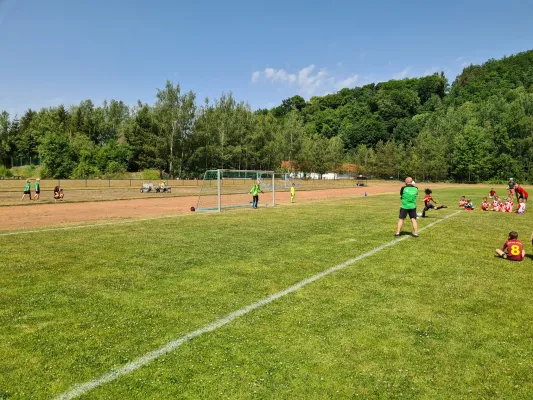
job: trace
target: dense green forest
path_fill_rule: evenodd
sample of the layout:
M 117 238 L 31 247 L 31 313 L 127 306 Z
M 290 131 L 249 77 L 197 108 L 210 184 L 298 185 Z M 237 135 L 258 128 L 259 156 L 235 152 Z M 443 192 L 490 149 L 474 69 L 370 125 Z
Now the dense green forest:
M 512 176 L 521 181 L 533 181 L 533 50 L 505 58 L 467 67 L 450 85 L 443 73 L 419 78 L 396 80 L 349 89 L 321 97 L 313 97 L 308 101 L 299 96 L 286 99 L 277 108 L 252 111 L 248 104 L 236 100 L 230 92 L 215 100 L 198 101 L 193 92 L 182 93 L 179 86 L 167 81 L 165 88 L 157 90 L 155 105 L 141 104 L 131 107 L 115 99 L 96 107 L 89 99 L 69 108 L 62 106 L 28 111 L 19 117 L 0 112 L 0 163 L 9 168 L 21 158 L 41 159 L 41 177 L 65 178 L 112 177 L 128 172 L 154 168 L 180 178 L 197 177 L 209 168 L 272 169 L 282 172 L 281 161 L 290 159 L 292 167 L 304 172 L 342 172 L 344 163 L 356 164 L 358 172 L 383 178 L 412 175 L 418 180 L 450 180 L 466 182 L 506 179 Z

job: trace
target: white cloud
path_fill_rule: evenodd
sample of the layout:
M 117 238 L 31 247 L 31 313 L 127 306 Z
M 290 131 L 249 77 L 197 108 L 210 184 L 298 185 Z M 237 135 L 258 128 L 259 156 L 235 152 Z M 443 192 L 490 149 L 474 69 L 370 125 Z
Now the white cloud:
M 262 78 L 272 83 L 291 85 L 297 85 L 301 94 L 308 96 L 333 92 L 341 89 L 345 87 L 352 87 L 357 82 L 358 78 L 357 74 L 344 78 L 330 75 L 327 69 L 323 68 L 317 71 L 316 65 L 312 64 L 294 73 L 289 73 L 283 69 L 265 68 L 264 71 L 256 71 L 252 73 L 251 79 L 252 83 L 256 84 L 260 82 Z
M 401 80 L 407 77 L 412 68 L 409 66 L 403 70 L 392 75 L 392 79 L 397 80 Z
M 257 83 L 259 80 L 261 76 L 261 72 L 260 71 L 256 71 L 252 73 L 251 80 L 252 83 Z
M 339 81 L 335 83 L 335 87 L 339 90 L 345 88 L 352 88 L 357 82 L 359 78 L 358 74 L 354 74 L 354 75 L 343 80 Z

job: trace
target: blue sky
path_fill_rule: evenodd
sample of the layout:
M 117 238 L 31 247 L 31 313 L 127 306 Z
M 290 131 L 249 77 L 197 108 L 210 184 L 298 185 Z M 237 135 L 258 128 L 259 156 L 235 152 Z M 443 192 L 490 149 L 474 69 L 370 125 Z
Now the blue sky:
M 25 110 L 62 104 L 70 105 L 89 98 L 99 105 L 105 99 L 115 98 L 132 105 L 139 99 L 153 105 L 157 88 L 162 88 L 168 79 L 196 93 L 200 104 L 205 97 L 214 98 L 232 90 L 237 99 L 249 102 L 254 109 L 278 105 L 285 98 L 298 94 L 306 97 L 334 92 L 343 86 L 355 86 L 397 78 L 420 76 L 442 70 L 451 82 L 468 63 L 479 63 L 533 48 L 533 8 L 528 1 L 383 1 L 271 1 L 267 2 L 237 1 L 105 0 L 0 0 L 0 110 L 22 114 Z

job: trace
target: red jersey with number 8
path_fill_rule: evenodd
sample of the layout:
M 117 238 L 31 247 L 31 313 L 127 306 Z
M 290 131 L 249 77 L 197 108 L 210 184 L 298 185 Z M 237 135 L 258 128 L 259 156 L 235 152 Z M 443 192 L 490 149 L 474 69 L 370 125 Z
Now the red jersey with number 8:
M 523 246 L 521 241 L 517 239 L 508 239 L 504 244 L 503 248 L 504 252 L 507 248 L 507 258 L 514 261 L 522 261 L 523 257 L 522 256 Z

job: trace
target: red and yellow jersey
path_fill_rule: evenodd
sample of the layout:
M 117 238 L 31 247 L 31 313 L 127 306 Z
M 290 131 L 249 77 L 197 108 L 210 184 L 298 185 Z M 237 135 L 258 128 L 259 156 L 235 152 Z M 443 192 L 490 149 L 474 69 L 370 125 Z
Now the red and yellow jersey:
M 459 203 L 459 206 L 462 207 L 463 207 L 467 204 L 467 200 L 465 199 L 466 200 L 461 199 Z
M 431 202 L 435 202 L 435 200 L 433 199 L 431 195 L 425 195 L 424 200 L 423 199 L 425 206 L 428 206 Z
M 511 260 L 517 261 L 521 261 L 523 258 L 522 256 L 523 246 L 521 241 L 517 239 L 510 239 L 505 242 L 503 247 L 503 251 L 507 251 L 507 258 Z
M 489 203 L 487 201 L 483 201 L 481 204 L 482 211 L 483 210 L 485 211 L 488 210 L 489 206 Z

